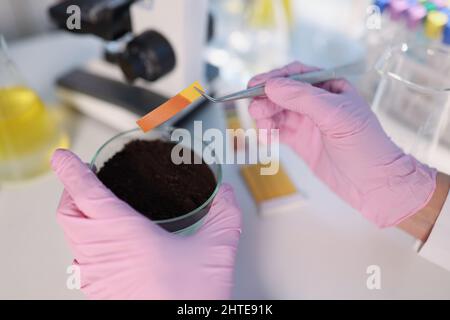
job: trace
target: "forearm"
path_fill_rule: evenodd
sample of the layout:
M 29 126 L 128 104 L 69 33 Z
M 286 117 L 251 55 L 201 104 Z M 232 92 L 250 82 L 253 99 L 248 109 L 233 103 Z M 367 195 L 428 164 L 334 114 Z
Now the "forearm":
M 438 173 L 436 179 L 436 188 L 432 197 L 428 204 L 421 210 L 414 215 L 406 219 L 399 224 L 398 227 L 420 240 L 424 242 L 428 238 L 448 196 L 450 185 L 450 176 L 446 175 L 442 173 Z

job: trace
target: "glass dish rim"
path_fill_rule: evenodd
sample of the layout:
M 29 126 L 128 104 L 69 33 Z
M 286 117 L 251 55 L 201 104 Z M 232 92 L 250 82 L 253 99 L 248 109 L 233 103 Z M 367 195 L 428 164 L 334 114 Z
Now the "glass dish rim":
M 450 55 L 450 50 L 437 45 L 432 45 L 413 43 L 404 42 L 397 45 L 389 46 L 384 52 L 375 64 L 374 69 L 382 76 L 387 76 L 397 81 L 399 81 L 411 88 L 417 90 L 427 93 L 432 94 L 450 94 L 450 88 L 442 88 L 430 87 L 422 85 L 404 78 L 396 73 L 395 72 L 385 71 L 383 67 L 390 58 L 391 60 L 393 53 L 401 53 L 403 54 L 408 51 L 412 48 L 422 48 L 427 51 L 431 50 L 434 52 L 438 52 L 441 54 Z
M 222 165 L 215 156 L 216 164 L 218 166 L 217 175 L 217 179 L 215 188 L 213 192 L 207 200 L 195 209 L 181 216 L 173 218 L 168 219 L 156 220 L 150 220 L 157 224 L 161 224 L 175 222 L 189 217 L 197 213 L 202 210 L 208 205 L 209 205 L 217 194 L 220 188 L 222 181 Z M 134 128 L 129 130 L 124 131 L 117 134 L 107 140 L 98 148 L 89 164 L 90 170 L 94 169 L 96 159 L 99 155 L 103 149 L 105 149 L 107 145 L 116 139 L 131 133 L 142 131 L 138 128 Z M 152 131 L 164 132 L 171 132 L 177 128 L 168 126 L 166 127 L 153 129 Z M 203 147 L 210 147 L 202 141 L 201 139 Z M 206 165 L 210 166 L 209 164 Z

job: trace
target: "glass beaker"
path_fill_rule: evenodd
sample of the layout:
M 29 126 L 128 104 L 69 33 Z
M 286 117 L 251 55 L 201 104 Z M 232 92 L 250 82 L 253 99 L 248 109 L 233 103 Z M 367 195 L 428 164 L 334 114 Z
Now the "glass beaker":
M 290 37 L 293 21 L 292 0 L 250 0 L 246 1 L 234 0 L 217 0 L 212 2 L 213 8 L 217 18 L 217 26 L 213 43 L 209 45 L 207 56 L 214 64 L 223 68 L 221 75 L 233 84 L 245 85 L 247 80 L 254 75 L 288 63 L 291 55 Z
M 52 153 L 56 148 L 69 146 L 67 136 L 61 132 L 57 123 L 53 116 L 47 109 L 36 93 L 26 86 L 17 68 L 6 52 L 6 45 L 4 40 L 0 35 L 0 182 L 25 179 L 47 171 L 50 167 L 50 158 Z
M 414 44 L 404 43 L 388 48 L 379 60 L 375 67 L 381 76 L 381 80 L 375 95 L 372 107 L 388 135 L 406 152 L 411 154 L 421 161 L 437 168 L 445 172 L 450 172 L 450 132 L 449 121 L 450 95 L 450 51 L 442 47 L 413 43 Z
M 216 181 L 216 186 L 213 192 L 205 202 L 195 209 L 178 217 L 162 220 L 152 220 L 157 224 L 166 230 L 173 233 L 185 236 L 192 234 L 200 227 L 211 206 L 212 202 L 218 191 L 222 180 L 222 171 L 221 164 L 217 160 L 213 163 L 208 165 L 214 176 Z M 112 156 L 124 148 L 127 143 L 134 140 L 161 140 L 167 142 L 171 142 L 170 138 L 174 128 L 163 127 L 144 133 L 139 129 L 134 129 L 120 133 L 105 142 L 98 150 L 95 154 L 90 164 L 91 169 L 95 172 L 101 169 L 105 162 L 109 160 Z M 196 155 L 201 157 L 205 149 L 210 147 L 202 142 L 198 143 L 192 143 L 187 140 L 183 140 L 177 143 L 186 148 L 193 150 Z

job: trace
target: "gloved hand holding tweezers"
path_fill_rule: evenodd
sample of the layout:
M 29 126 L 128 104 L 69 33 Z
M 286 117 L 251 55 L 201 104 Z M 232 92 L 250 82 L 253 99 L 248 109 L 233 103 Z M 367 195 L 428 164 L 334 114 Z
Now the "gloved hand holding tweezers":
M 256 121 L 258 128 L 271 129 L 279 129 L 281 141 L 286 143 L 301 156 L 318 177 L 347 202 L 380 227 L 395 226 L 427 205 L 433 194 L 436 186 L 436 171 L 421 163 L 411 156 L 406 154 L 386 135 L 374 113 L 349 82 L 345 80 L 331 80 L 316 86 L 286 78 L 291 74 L 306 73 L 318 70 L 296 62 L 285 67 L 254 77 L 249 83 L 249 87 L 265 84 L 265 97 L 256 97 L 250 105 L 250 112 Z

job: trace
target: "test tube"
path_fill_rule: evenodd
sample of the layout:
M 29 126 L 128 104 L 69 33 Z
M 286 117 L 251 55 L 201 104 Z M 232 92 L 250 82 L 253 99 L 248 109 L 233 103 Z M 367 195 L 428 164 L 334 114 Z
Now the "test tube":
M 433 11 L 436 11 L 438 8 L 436 4 L 434 2 L 430 1 L 427 1 L 423 2 L 423 5 L 427 11 L 427 13 L 429 13 Z
M 390 16 L 393 21 L 399 21 L 403 18 L 410 6 L 408 1 L 406 0 L 396 0 L 392 1 L 389 7 Z
M 450 18 L 449 20 L 444 28 L 443 37 L 443 43 L 446 45 L 450 46 Z
M 425 18 L 427 14 L 425 7 L 418 3 L 413 5 L 407 10 L 407 24 L 408 28 L 412 31 L 417 30 L 419 26 L 421 26 L 422 22 Z
M 437 9 L 439 9 L 447 7 L 448 3 L 448 1 L 446 0 L 432 0 L 429 2 L 431 2 L 435 5 Z
M 378 6 L 381 12 L 383 13 L 388 7 L 390 3 L 390 0 L 375 0 L 374 3 L 374 5 Z
M 410 33 L 408 29 L 408 11 L 411 6 L 410 2 L 406 0 L 392 0 L 389 7 L 390 18 L 392 22 L 393 28 L 390 32 L 394 35 L 396 40 L 407 41 Z
M 447 24 L 449 19 L 448 18 L 448 17 L 444 12 L 440 11 L 433 11 L 428 13 L 427 18 L 425 24 L 425 34 L 429 39 L 434 40 L 441 40 L 443 34 L 444 28 Z

